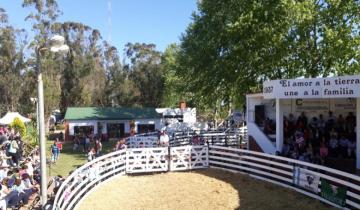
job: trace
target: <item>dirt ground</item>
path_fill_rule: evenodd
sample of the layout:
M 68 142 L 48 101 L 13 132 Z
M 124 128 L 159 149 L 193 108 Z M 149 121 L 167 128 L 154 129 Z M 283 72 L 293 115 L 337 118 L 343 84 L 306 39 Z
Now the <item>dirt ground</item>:
M 320 202 L 293 191 L 271 184 L 256 180 L 248 176 L 214 169 L 208 169 L 189 172 L 176 172 L 147 175 L 121 176 L 101 185 L 84 200 L 80 205 L 78 209 L 83 210 L 144 210 L 152 209 L 161 210 L 222 210 L 233 209 L 254 210 L 263 209 L 270 210 L 295 209 L 318 210 L 332 209 Z

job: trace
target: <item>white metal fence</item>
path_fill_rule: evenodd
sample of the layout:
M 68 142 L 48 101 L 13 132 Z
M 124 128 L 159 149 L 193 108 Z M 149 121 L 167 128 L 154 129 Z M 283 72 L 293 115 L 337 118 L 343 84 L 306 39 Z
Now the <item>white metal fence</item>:
M 73 209 L 74 207 L 85 195 L 91 189 L 99 183 L 115 175 L 125 175 L 126 155 L 126 150 L 120 150 L 100 157 L 84 165 L 77 169 L 63 182 L 58 191 L 55 197 L 53 205 L 53 210 Z
M 168 148 L 153 148 L 129 149 L 116 152 L 103 156 L 81 167 L 69 176 L 59 189 L 54 202 L 54 209 L 73 209 L 76 204 L 84 197 L 86 193 L 98 183 L 103 181 L 115 175 L 123 175 L 127 173 L 174 170 L 172 171 L 211 167 L 248 174 L 253 177 L 285 187 L 293 189 L 301 193 L 332 205 L 339 208 L 350 209 L 360 209 L 360 177 L 355 175 L 322 166 L 291 159 L 258 152 L 220 146 L 211 145 L 209 146 L 187 146 Z
M 263 153 L 231 148 L 215 146 L 209 146 L 209 161 L 210 167 L 212 167 L 249 174 L 253 177 L 289 188 L 293 189 L 299 192 L 339 208 L 360 209 L 360 177 L 355 175 L 318 165 L 292 159 L 272 155 Z
M 126 143 L 129 148 L 150 148 L 157 147 L 158 145 L 158 137 L 156 136 L 131 136 L 133 137 L 129 137 L 126 139 Z
M 191 145 L 203 145 L 207 144 L 221 146 L 228 146 L 238 148 L 246 148 L 248 140 L 247 131 L 246 127 L 239 131 L 226 131 L 222 132 L 214 131 L 209 131 L 202 133 L 198 134 L 194 132 L 177 132 L 170 135 L 170 139 L 169 144 L 173 147 Z M 129 148 L 151 148 L 158 147 L 158 137 L 156 133 L 151 133 L 147 135 L 139 135 L 133 136 L 126 138 L 126 143 Z
M 189 170 L 192 169 L 207 168 L 208 166 L 209 159 L 208 158 L 208 147 L 206 146 L 182 146 L 180 147 L 171 147 L 170 150 L 170 170 L 173 171 Z
M 166 147 L 162 147 L 158 148 L 143 148 L 131 149 L 127 149 L 126 154 L 126 173 L 131 173 L 152 172 L 167 171 L 168 169 L 168 148 Z

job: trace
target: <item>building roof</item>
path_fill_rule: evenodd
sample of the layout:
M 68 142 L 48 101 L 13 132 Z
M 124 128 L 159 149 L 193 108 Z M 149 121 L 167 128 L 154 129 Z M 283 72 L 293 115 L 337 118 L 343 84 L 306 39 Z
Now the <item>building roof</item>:
M 125 107 L 68 107 L 65 116 L 64 120 L 123 120 L 146 119 L 153 119 L 160 118 L 160 115 L 156 112 L 155 108 L 139 108 L 131 107 L 133 108 Z

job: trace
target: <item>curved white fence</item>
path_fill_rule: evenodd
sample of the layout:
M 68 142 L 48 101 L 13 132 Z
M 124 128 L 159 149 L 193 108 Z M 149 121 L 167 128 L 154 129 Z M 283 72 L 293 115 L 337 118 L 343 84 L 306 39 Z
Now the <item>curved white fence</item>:
M 75 205 L 79 202 L 88 191 L 99 183 L 115 175 L 121 175 L 125 174 L 126 160 L 126 150 L 120 150 L 100 157 L 84 165 L 77 169 L 63 182 L 56 195 L 53 206 L 53 210 L 73 209 Z
M 169 156 L 165 155 L 164 150 L 150 155 L 143 155 L 141 150 L 146 150 L 149 154 L 149 148 L 137 149 L 131 149 L 114 152 L 98 158 L 93 161 L 86 164 L 78 169 L 67 178 L 60 188 L 56 196 L 53 209 L 73 209 L 85 194 L 98 183 L 103 181 L 117 174 L 126 174 L 127 163 L 133 166 L 141 162 L 148 163 L 148 160 L 143 160 L 143 156 L 151 158 L 151 168 L 155 164 L 163 164 L 165 159 L 169 161 L 170 169 L 179 167 L 180 165 L 186 169 L 198 168 L 210 167 L 215 168 L 248 174 L 252 177 L 293 189 L 299 192 L 339 208 L 350 209 L 360 209 L 360 177 L 355 175 L 326 167 L 296 160 L 268 154 L 220 146 L 211 145 L 207 147 L 194 149 L 183 149 L 186 147 L 171 147 Z M 127 162 L 128 155 L 138 156 Z M 191 159 L 195 165 L 188 163 Z M 148 172 L 145 169 L 140 172 Z M 202 156 L 193 154 L 195 152 Z M 159 148 L 153 148 L 152 149 L 159 150 Z M 174 164 L 173 168 L 170 164 Z
M 360 177 L 355 175 L 326 167 L 301 161 L 263 153 L 225 147 L 213 146 L 209 146 L 209 163 L 210 167 L 245 173 L 253 177 L 292 189 L 309 196 L 339 208 L 360 209 Z

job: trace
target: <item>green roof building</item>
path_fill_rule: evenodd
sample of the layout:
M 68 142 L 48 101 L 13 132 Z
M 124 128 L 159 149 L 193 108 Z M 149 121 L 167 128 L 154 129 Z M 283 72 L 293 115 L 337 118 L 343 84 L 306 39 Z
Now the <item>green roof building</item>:
M 69 136 L 88 134 L 91 133 L 96 134 L 110 138 L 117 138 L 125 136 L 129 134 L 132 129 L 132 132 L 140 133 L 154 131 L 162 128 L 161 114 L 157 113 L 155 108 L 122 107 L 69 107 L 66 112 L 65 116 L 66 126 L 66 130 L 65 134 L 69 140 Z

